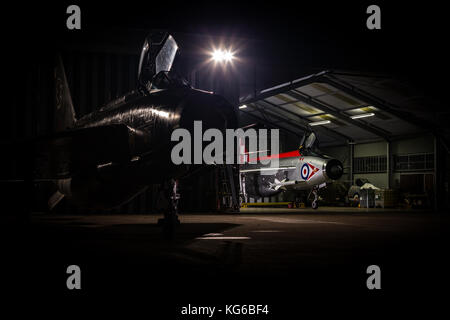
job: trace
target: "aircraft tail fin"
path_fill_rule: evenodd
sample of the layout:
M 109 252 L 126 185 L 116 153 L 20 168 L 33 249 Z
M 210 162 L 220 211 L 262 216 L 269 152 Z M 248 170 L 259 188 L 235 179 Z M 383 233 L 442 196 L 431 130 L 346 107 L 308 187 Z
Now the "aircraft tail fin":
M 73 127 L 76 121 L 75 113 L 69 88 L 61 56 L 59 54 L 56 59 L 56 65 L 54 70 L 55 84 L 55 103 L 54 124 L 54 128 L 55 132 L 59 132 Z

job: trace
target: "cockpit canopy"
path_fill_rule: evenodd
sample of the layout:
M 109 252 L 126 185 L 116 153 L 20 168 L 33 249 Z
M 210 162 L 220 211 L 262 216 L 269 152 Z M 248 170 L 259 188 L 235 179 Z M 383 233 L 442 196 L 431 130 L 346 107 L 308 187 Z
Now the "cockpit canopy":
M 300 143 L 300 145 L 299 149 L 310 149 L 313 147 L 316 140 L 316 136 L 314 132 L 305 132 Z
M 312 148 L 316 140 L 316 136 L 314 132 L 311 132 L 307 137 L 305 143 L 304 141 L 304 146 L 307 150 L 308 149 Z
M 138 70 L 138 83 L 149 91 L 151 88 L 153 79 L 159 72 L 170 72 L 178 49 L 178 45 L 172 36 L 166 32 L 162 31 L 158 31 L 156 32 L 152 32 L 145 40 L 141 53 Z

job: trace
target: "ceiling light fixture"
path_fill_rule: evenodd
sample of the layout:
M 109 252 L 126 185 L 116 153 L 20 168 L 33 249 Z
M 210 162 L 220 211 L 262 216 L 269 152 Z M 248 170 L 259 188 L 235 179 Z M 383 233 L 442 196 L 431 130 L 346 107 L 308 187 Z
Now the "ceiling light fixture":
M 375 115 L 375 113 L 362 113 L 364 114 L 360 114 L 351 116 L 351 119 L 358 119 L 363 118 L 370 117 Z
M 323 125 L 328 124 L 332 122 L 329 120 L 323 120 L 325 121 L 311 122 L 308 124 L 311 126 Z

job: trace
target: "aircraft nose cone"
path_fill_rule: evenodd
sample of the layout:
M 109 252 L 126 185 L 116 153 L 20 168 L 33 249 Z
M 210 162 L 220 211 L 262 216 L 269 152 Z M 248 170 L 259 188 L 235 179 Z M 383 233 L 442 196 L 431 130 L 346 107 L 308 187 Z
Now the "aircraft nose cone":
M 342 176 L 343 172 L 343 166 L 341 162 L 339 160 L 335 159 L 332 159 L 328 161 L 326 165 L 326 174 L 329 179 L 336 180 L 340 178 Z

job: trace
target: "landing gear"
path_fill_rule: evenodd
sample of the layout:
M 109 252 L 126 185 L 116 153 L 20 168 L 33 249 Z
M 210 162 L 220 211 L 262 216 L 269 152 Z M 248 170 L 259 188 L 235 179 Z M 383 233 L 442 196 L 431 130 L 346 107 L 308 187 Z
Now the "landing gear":
M 176 226 L 180 225 L 180 221 L 178 217 L 178 202 L 180 198 L 180 194 L 178 192 L 178 181 L 172 178 L 167 189 L 165 193 L 169 204 L 167 208 L 164 212 L 164 218 L 158 220 L 158 225 L 161 225 L 163 228 L 163 233 L 165 238 L 169 240 L 173 240 L 175 236 L 175 232 Z
M 318 188 L 313 188 L 312 191 L 313 197 L 314 195 L 314 200 L 313 200 L 311 205 L 313 209 L 318 209 L 319 206 L 318 201 Z

